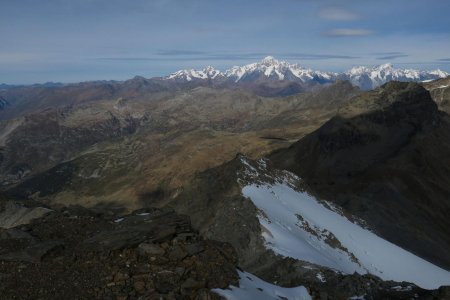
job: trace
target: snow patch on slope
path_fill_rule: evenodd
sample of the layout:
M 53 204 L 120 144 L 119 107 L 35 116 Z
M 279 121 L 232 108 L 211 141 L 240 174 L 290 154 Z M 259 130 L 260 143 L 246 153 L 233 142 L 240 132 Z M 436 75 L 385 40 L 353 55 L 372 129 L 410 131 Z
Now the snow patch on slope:
M 281 255 L 309 262 L 349 274 L 356 272 L 360 274 L 370 273 L 379 277 L 384 280 L 404 281 L 411 282 L 423 288 L 434 289 L 442 285 L 450 285 L 450 272 L 436 266 L 385 240 L 359 225 L 354 223 L 342 214 L 341 210 L 325 202 L 320 202 L 310 195 L 295 188 L 295 181 L 300 182 L 299 178 L 288 172 L 284 171 L 283 176 L 276 178 L 272 175 L 264 174 L 264 168 L 261 163 L 247 168 L 244 173 L 247 178 L 245 182 L 241 180 L 243 195 L 251 199 L 260 212 L 258 216 L 262 229 L 262 234 L 268 248 Z M 272 176 L 273 180 L 268 183 L 266 178 Z M 245 165 L 251 165 L 247 161 Z
M 305 287 L 301 286 L 292 288 L 284 288 L 268 283 L 251 274 L 246 272 L 242 272 L 238 270 L 239 276 L 240 276 L 239 287 L 232 286 L 228 289 L 213 289 L 212 291 L 230 300 L 244 300 L 248 299 L 250 300 L 254 299 L 263 300 L 277 300 L 281 299 L 298 300 L 312 300 L 312 299 Z

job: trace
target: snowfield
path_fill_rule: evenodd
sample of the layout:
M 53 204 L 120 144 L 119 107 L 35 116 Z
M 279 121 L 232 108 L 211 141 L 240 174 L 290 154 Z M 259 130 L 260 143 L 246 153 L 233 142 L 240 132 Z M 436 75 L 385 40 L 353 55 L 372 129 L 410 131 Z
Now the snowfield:
M 212 291 L 230 300 L 242 300 L 246 299 L 271 300 L 287 299 L 292 300 L 312 300 L 312 299 L 305 287 L 301 286 L 292 288 L 283 288 L 266 282 L 251 274 L 246 272 L 242 272 L 238 270 L 239 276 L 240 276 L 239 287 L 232 286 L 228 289 L 213 289 Z
M 243 195 L 251 200 L 260 211 L 258 216 L 262 229 L 267 248 L 278 254 L 330 268 L 343 273 L 350 274 L 356 272 L 361 274 L 370 273 L 385 280 L 404 281 L 413 283 L 425 289 L 435 289 L 441 286 L 450 284 L 450 272 L 436 266 L 389 242 L 357 224 L 352 222 L 340 213 L 339 209 L 327 203 L 321 203 L 307 193 L 294 190 L 289 181 L 277 179 L 275 183 L 269 184 L 260 182 L 243 186 L 242 191 Z M 247 169 L 248 174 L 252 173 L 258 175 L 262 169 L 252 167 Z M 294 174 L 289 175 L 299 180 Z

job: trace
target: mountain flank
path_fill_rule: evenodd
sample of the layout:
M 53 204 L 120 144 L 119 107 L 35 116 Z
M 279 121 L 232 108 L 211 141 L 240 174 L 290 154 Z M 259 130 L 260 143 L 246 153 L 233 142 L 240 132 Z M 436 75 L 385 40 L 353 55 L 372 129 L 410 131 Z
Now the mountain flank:
M 301 177 L 317 197 L 331 201 L 363 219 L 383 237 L 445 268 L 450 268 L 450 258 L 447 252 L 450 246 L 450 224 L 447 216 L 450 212 L 450 202 L 448 196 L 450 192 L 450 118 L 446 113 L 439 111 L 427 90 L 415 83 L 391 82 L 378 89 L 357 96 L 341 109 L 338 114 L 317 130 L 295 143 L 287 149 L 279 150 L 269 156 L 271 163 L 278 168 L 289 170 Z

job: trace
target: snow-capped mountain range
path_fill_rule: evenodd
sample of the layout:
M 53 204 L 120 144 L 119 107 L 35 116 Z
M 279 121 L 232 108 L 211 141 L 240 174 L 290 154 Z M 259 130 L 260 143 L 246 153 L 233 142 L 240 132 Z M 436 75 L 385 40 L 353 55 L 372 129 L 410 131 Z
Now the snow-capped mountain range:
M 411 69 L 395 69 L 392 64 L 388 63 L 370 68 L 366 67 L 355 67 L 341 75 L 341 78 L 351 81 L 355 85 L 365 90 L 375 88 L 389 81 L 393 81 L 393 80 L 406 82 L 411 81 L 422 81 L 433 80 L 448 77 L 449 73 L 440 70 L 428 71 L 423 71 Z
M 394 68 L 392 64 L 387 64 L 371 67 L 355 67 L 343 73 L 339 73 L 318 71 L 303 67 L 298 64 L 291 64 L 285 61 L 280 61 L 269 55 L 259 62 L 240 66 L 235 66 L 223 72 L 209 66 L 201 70 L 180 70 L 165 77 L 166 80 L 173 80 L 179 82 L 188 82 L 202 80 L 211 80 L 221 82 L 246 83 L 268 81 L 290 81 L 302 83 L 310 83 L 317 84 L 330 83 L 339 79 L 344 80 L 348 80 L 357 86 L 365 90 L 372 89 L 392 80 L 405 81 L 424 81 L 448 77 L 449 73 L 440 70 L 428 71 L 423 71 L 411 69 L 400 69 Z

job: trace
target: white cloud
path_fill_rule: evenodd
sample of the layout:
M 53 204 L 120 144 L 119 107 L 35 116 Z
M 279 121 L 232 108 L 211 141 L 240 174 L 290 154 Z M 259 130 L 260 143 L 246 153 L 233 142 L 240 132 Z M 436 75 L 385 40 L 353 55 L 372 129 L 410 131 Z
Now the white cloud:
M 365 36 L 373 34 L 372 30 L 356 28 L 335 28 L 337 29 L 332 29 L 322 33 L 324 36 L 335 37 L 344 37 L 361 36 Z
M 328 7 L 319 11 L 319 16 L 324 19 L 336 21 L 349 21 L 354 20 L 359 18 L 359 15 L 343 8 L 333 7 Z

